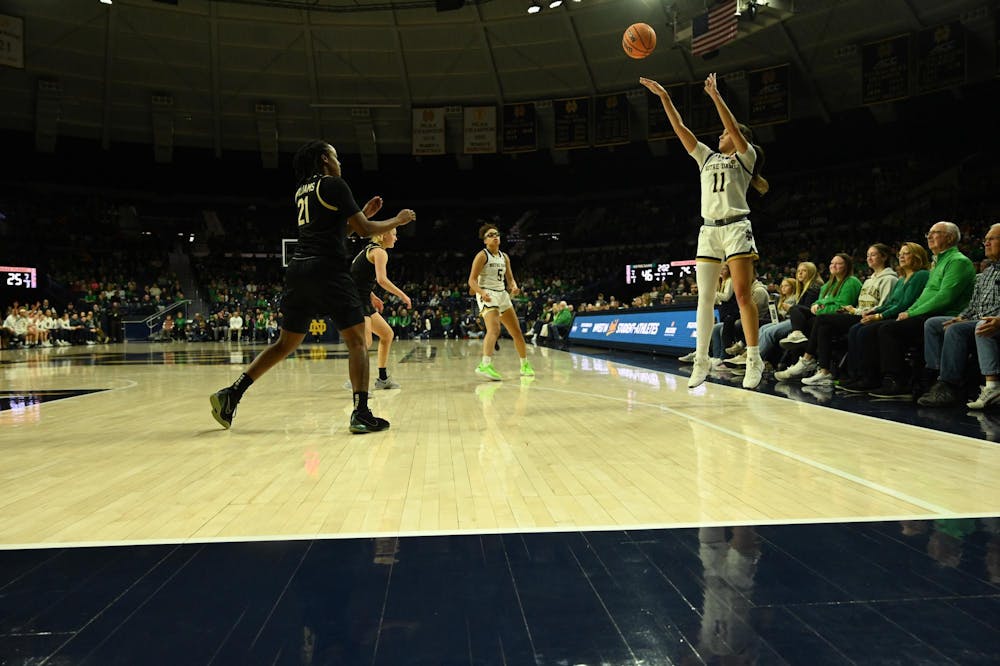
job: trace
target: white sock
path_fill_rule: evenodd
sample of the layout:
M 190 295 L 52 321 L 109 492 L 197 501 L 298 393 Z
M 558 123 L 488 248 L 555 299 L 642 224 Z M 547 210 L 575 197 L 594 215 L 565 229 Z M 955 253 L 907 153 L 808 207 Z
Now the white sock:
M 714 300 L 719 277 L 721 273 L 721 263 L 698 261 L 696 265 L 696 281 L 699 293 L 696 320 L 696 358 L 704 359 L 708 356 L 711 340 L 712 330 L 715 322 L 714 307 Z
M 1000 388 L 1000 380 L 986 380 L 986 387 L 991 389 L 995 389 Z
M 527 357 L 521 357 L 520 360 L 522 365 L 527 362 Z
M 761 360 L 759 349 L 759 346 L 748 346 L 746 349 L 747 359 Z
M 490 356 L 485 356 L 485 354 L 482 358 L 482 365 L 491 365 L 492 361 L 492 357 Z

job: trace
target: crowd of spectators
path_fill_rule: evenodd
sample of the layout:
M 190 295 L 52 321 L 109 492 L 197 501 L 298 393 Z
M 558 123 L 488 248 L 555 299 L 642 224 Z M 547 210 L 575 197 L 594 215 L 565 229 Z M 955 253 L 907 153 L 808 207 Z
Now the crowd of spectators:
M 14 298 L 4 303 L 4 343 L 39 347 L 119 341 L 122 319 L 165 312 L 154 336 L 158 340 L 272 342 L 281 323 L 281 238 L 294 237 L 294 229 L 272 220 L 283 213 L 281 207 L 226 205 L 210 213 L 184 214 L 172 209 L 169 220 L 196 219 L 202 226 L 178 233 L 191 244 L 177 242 L 176 225 L 168 225 L 168 234 L 154 233 L 143 226 L 146 216 L 134 207 L 90 197 L 64 208 L 49 208 L 30 192 L 21 202 L 0 201 L 8 221 L 0 229 L 6 244 L 47 269 L 49 302 Z M 574 312 L 664 306 L 697 298 L 693 267 L 681 267 L 657 284 L 624 284 L 625 264 L 688 259 L 693 252 L 698 229 L 696 191 L 675 185 L 645 186 L 635 190 L 587 194 L 574 203 L 556 197 L 549 200 L 448 203 L 418 229 L 402 234 L 390 257 L 390 274 L 413 301 L 411 309 L 386 294 L 384 315 L 399 339 L 476 338 L 484 333 L 466 284 L 471 259 L 480 248 L 472 232 L 486 217 L 504 230 L 502 249 L 509 254 L 522 291 L 512 300 L 529 340 L 563 344 Z M 778 344 L 788 336 L 794 310 L 823 298 L 816 285 L 837 283 L 825 269 L 831 255 L 840 256 L 849 276 L 868 277 L 864 259 L 874 243 L 892 248 L 893 256 L 907 241 L 923 243 L 928 222 L 946 218 L 957 224 L 957 249 L 981 270 L 991 210 L 972 190 L 990 181 L 985 157 L 967 159 L 942 173 L 930 160 L 907 156 L 771 176 L 773 194 L 754 203 L 754 224 L 763 257 L 757 264 L 758 282 L 783 314 L 771 322 L 771 308 L 763 306 L 764 343 L 773 346 L 772 370 L 782 374 L 799 362 Z M 179 249 L 190 254 L 201 312 L 170 306 L 186 300 L 179 277 L 172 272 L 167 254 Z M 739 329 L 721 322 L 714 358 L 740 353 Z M 802 316 L 796 332 L 808 340 L 815 317 Z M 11 225 L 11 214 L 30 216 L 37 224 Z M 798 274 L 805 265 L 818 266 L 804 283 Z M 858 303 L 837 303 L 836 314 Z M 803 353 L 808 363 L 819 349 Z M 89 215 L 96 221 L 89 226 L 81 220 Z M 95 242 L 99 234 L 113 242 Z M 822 368 L 834 377 L 838 368 Z M 890 256 L 885 268 L 897 266 Z

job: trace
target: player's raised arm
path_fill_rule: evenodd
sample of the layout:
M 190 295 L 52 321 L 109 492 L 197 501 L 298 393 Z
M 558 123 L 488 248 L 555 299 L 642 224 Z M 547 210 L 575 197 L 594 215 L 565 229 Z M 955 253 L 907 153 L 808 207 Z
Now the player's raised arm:
M 741 154 L 746 152 L 748 145 L 748 141 L 743 135 L 734 116 L 723 99 L 718 89 L 717 85 L 716 74 L 711 72 L 706 79 L 704 86 L 704 90 L 713 101 L 725 129 L 729 134 L 733 141 L 733 146 L 737 152 Z
M 350 228 L 359 235 L 365 237 L 369 237 L 390 231 L 392 229 L 407 224 L 415 219 L 415 212 L 410 209 L 402 209 L 395 217 L 381 221 L 369 220 L 363 211 L 359 211 L 349 218 L 347 222 Z
M 697 138 L 685 125 L 672 101 L 669 94 L 661 84 L 654 80 L 644 77 L 640 77 L 639 82 L 659 98 L 673 130 L 680 140 L 685 149 L 689 153 L 694 150 L 698 142 Z

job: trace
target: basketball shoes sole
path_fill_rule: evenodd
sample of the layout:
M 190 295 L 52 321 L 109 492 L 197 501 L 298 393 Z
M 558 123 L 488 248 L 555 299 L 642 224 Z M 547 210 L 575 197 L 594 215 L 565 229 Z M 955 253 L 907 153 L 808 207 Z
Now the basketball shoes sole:
M 226 429 L 230 428 L 239 401 L 233 399 L 233 390 L 230 388 L 225 388 L 218 391 L 210 396 L 210 401 L 212 408 L 212 415 L 215 420 Z

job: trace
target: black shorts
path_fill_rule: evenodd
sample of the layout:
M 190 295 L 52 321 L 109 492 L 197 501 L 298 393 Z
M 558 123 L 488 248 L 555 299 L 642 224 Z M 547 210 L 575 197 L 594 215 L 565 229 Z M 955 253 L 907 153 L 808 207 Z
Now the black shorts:
M 338 330 L 344 330 L 365 322 L 361 301 L 356 286 L 346 266 L 338 266 L 330 259 L 320 257 L 307 259 L 292 259 L 286 272 L 284 293 L 280 307 L 284 317 L 282 327 L 290 332 L 304 334 L 308 332 L 311 321 L 320 316 L 329 316 Z

